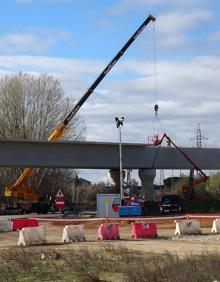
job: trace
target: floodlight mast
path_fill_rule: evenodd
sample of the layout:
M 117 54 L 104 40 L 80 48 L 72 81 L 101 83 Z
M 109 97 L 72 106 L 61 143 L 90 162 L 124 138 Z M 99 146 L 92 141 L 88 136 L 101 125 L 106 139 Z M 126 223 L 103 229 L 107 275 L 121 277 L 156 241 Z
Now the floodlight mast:
M 155 22 L 156 18 L 154 16 L 150 15 L 149 15 L 140 26 L 129 39 L 121 49 L 110 62 L 97 78 L 84 94 L 61 124 L 57 126 L 57 127 L 48 138 L 49 141 L 59 139 L 64 133 L 65 129 L 66 129 L 68 124 L 76 114 L 81 107 L 93 92 L 103 79 L 117 62 L 122 56 L 129 47 L 141 33 L 144 29 L 149 23 L 151 21 Z M 14 192 L 17 194 L 16 191 L 19 190 L 23 191 L 24 189 L 24 183 L 32 172 L 34 168 L 26 168 L 24 171 L 13 185 L 5 188 L 5 196 L 9 197 L 13 196 Z M 32 190 L 32 187 L 29 186 L 29 190 Z
M 123 177 L 124 179 L 123 175 L 122 158 L 122 145 L 121 130 L 122 126 L 123 128 L 124 117 L 118 118 L 119 117 L 115 117 L 116 125 L 117 129 L 118 127 L 119 133 L 119 157 L 120 173 L 120 194 L 121 200 L 124 196 L 124 192 Z

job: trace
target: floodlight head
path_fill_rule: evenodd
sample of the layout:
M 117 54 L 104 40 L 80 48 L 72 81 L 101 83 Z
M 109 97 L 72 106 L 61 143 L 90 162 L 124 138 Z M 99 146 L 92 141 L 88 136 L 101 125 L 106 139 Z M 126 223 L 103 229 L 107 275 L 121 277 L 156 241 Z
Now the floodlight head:
M 119 117 L 115 117 L 116 125 L 117 129 L 118 128 L 123 126 L 124 117 L 118 118 Z

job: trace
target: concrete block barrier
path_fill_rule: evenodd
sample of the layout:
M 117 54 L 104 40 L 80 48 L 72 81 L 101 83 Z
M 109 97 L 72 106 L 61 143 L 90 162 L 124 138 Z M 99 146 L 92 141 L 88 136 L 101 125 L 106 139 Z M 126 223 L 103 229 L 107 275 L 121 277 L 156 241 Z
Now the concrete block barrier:
M 131 237 L 134 238 L 157 238 L 158 236 L 157 232 L 157 228 L 156 224 L 152 223 L 140 222 L 137 223 L 136 222 L 132 223 Z
M 97 231 L 97 239 L 99 240 L 103 240 L 120 239 L 119 230 L 119 223 L 112 223 L 110 224 L 106 223 L 102 223 L 99 227 Z
M 199 221 L 195 220 L 177 220 L 176 223 L 175 235 L 195 235 L 203 233 L 201 231 L 201 230 Z
M 6 232 L 8 231 L 12 231 L 12 223 L 10 219 L 5 219 L 7 220 L 0 220 L 0 231 Z
M 23 228 L 22 229 L 19 233 L 18 246 L 35 245 L 41 244 L 45 244 L 46 242 L 45 231 L 44 227 L 40 226 L 37 227 Z
M 13 219 L 11 220 L 12 222 L 12 229 L 13 231 L 20 230 L 23 228 L 31 227 L 35 227 L 39 226 L 38 220 L 36 219 Z
M 213 220 L 213 222 L 211 232 L 214 233 L 219 233 L 220 231 L 220 219 L 217 219 Z
M 63 232 L 62 239 L 60 240 L 64 243 L 66 243 L 76 241 L 85 241 L 86 239 L 84 231 L 84 225 L 68 225 L 64 227 Z

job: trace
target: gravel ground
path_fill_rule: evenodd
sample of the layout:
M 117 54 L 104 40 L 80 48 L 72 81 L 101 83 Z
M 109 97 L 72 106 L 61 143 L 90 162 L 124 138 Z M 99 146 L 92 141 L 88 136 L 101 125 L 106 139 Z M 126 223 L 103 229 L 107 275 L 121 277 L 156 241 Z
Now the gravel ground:
M 181 242 L 181 240 L 192 241 L 207 242 L 211 242 L 220 241 L 220 234 L 211 234 L 207 235 L 206 234 L 202 235 L 182 235 L 174 236 L 170 239 L 178 241 L 180 240 Z

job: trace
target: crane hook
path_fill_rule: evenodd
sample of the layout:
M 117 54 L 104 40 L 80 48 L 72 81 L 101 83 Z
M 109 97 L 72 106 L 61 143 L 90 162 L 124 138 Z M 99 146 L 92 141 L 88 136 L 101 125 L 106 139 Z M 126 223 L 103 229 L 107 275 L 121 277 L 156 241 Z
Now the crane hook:
M 158 104 L 156 104 L 154 105 L 155 115 L 159 114 L 158 113 L 159 108 Z

